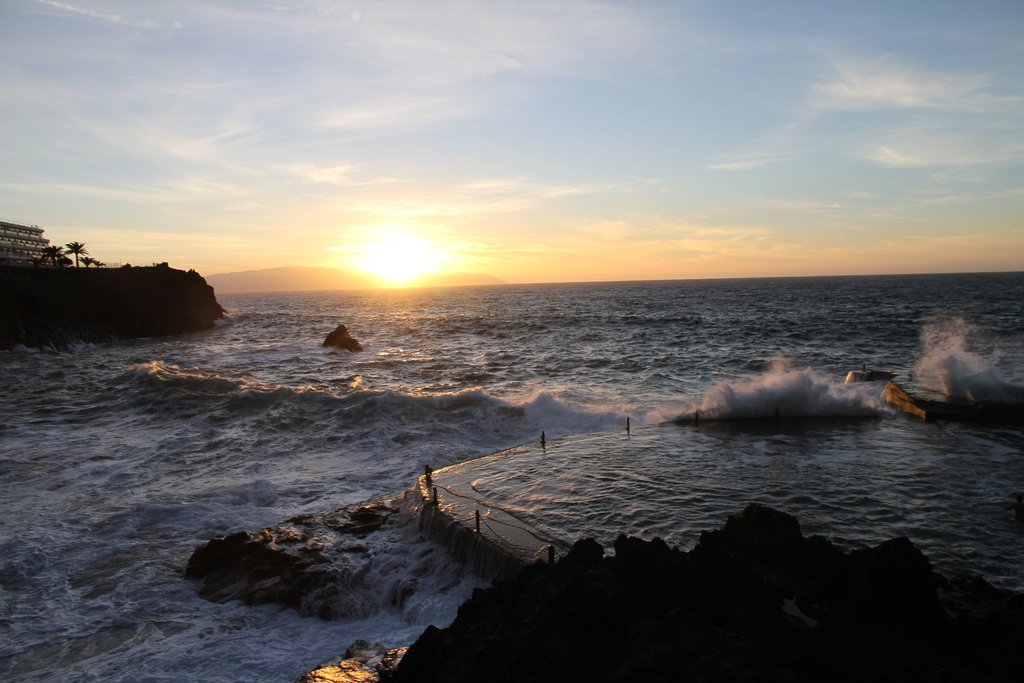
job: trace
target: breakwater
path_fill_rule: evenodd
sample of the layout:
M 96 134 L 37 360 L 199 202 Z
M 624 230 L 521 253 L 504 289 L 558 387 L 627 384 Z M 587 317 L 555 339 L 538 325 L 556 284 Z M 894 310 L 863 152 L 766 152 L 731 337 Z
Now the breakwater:
M 164 265 L 148 267 L 127 267 L 115 269 L 69 269 L 0 267 L 0 349 L 20 345 L 31 347 L 64 349 L 75 343 L 162 336 L 207 329 L 224 316 L 224 310 L 217 301 L 213 290 L 197 272 L 174 269 Z
M 455 465 L 435 472 L 428 468 L 427 473 L 418 479 L 413 500 L 413 514 L 418 519 L 420 533 L 446 548 L 451 556 L 482 578 L 490 580 L 514 576 L 524 566 L 543 557 L 550 560 L 555 550 L 555 544 L 498 506 L 490 504 L 474 495 L 472 486 L 463 481 L 460 475 L 464 467 Z M 528 447 L 520 447 L 485 457 L 500 458 Z

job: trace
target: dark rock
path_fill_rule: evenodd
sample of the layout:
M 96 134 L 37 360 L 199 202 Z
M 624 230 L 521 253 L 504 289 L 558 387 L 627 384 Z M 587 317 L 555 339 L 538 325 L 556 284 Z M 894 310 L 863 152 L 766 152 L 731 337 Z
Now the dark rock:
M 593 539 L 581 539 L 575 543 L 565 557 L 562 558 L 562 562 L 577 565 L 581 567 L 590 567 L 595 566 L 600 563 L 603 558 L 604 552 L 602 546 Z
M 402 656 L 406 648 L 390 649 L 378 643 L 370 643 L 359 639 L 348 648 L 340 661 L 327 663 L 299 677 L 294 683 L 367 683 L 371 681 L 388 681 L 396 665 L 396 661 Z
M 224 311 L 216 300 L 213 290 L 197 272 L 172 269 L 163 265 L 143 268 L 30 268 L 0 267 L 0 349 L 18 345 L 64 349 L 77 342 L 102 342 L 124 339 L 170 335 L 207 329 L 224 316 Z
M 709 555 L 709 562 L 718 556 L 727 557 L 745 564 L 757 566 L 760 573 L 774 581 L 789 594 L 802 596 L 817 595 L 825 591 L 835 590 L 835 583 L 845 581 L 846 556 L 826 540 L 820 537 L 804 538 L 797 520 L 790 515 L 756 504 L 750 504 L 741 514 L 729 517 L 723 529 L 703 532 L 697 547 L 690 553 L 699 559 Z
M 340 324 L 328 335 L 322 345 L 327 346 L 346 349 L 352 352 L 364 351 L 362 345 L 350 335 L 345 325 Z
M 855 615 L 929 621 L 939 621 L 945 618 L 945 612 L 939 602 L 936 587 L 937 580 L 926 557 L 905 537 L 886 541 L 875 548 L 853 552 L 850 556 L 850 610 Z
M 559 563 L 529 565 L 514 578 L 477 592 L 461 607 L 454 623 L 445 629 L 429 626 L 400 661 L 394 680 L 406 682 L 533 681 L 911 681 L 1016 681 L 1024 664 L 1024 598 L 969 579 L 946 582 L 933 573 L 927 559 L 905 538 L 846 555 L 821 538 L 804 538 L 794 517 L 753 505 L 717 531 L 704 533 L 695 549 L 685 553 L 662 542 L 621 537 L 615 541 L 615 557 L 605 557 L 593 541 L 579 542 Z
M 210 541 L 194 551 L 185 570 L 185 577 L 200 580 L 199 595 L 214 602 L 241 600 L 248 604 L 279 603 L 295 609 L 303 614 L 328 619 L 366 614 L 382 603 L 398 604 L 404 599 L 401 586 L 389 597 L 372 596 L 368 603 L 366 594 L 376 590 L 367 584 L 366 564 L 359 561 L 366 549 L 355 541 L 382 529 L 395 510 L 382 502 L 351 506 L 321 515 L 306 515 L 293 518 L 275 529 L 264 529 L 259 532 L 244 531 Z

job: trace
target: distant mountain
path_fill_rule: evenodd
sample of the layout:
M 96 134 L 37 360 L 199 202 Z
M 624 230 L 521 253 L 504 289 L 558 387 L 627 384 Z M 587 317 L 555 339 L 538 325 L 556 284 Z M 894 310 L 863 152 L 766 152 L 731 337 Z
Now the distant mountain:
M 486 274 L 470 273 L 447 273 L 424 277 L 417 282 L 415 286 L 436 287 L 461 286 L 500 285 L 508 284 L 500 279 Z
M 376 279 L 358 272 L 338 269 L 299 266 L 275 268 L 209 275 L 205 278 L 218 294 L 255 292 L 304 291 L 371 288 L 379 285 Z
M 218 294 L 257 292 L 312 291 L 325 290 L 378 288 L 386 285 L 380 278 L 354 270 L 314 267 L 292 266 L 248 271 L 214 274 L 205 278 Z M 506 284 L 501 280 L 488 275 L 468 273 L 449 273 L 424 277 L 410 286 L 461 286 Z

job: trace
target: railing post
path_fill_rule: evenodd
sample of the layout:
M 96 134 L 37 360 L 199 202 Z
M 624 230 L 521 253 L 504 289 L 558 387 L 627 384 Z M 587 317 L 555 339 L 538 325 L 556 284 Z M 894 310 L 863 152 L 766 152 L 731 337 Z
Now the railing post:
M 630 433 L 630 417 L 627 416 L 626 421 L 626 430 L 628 436 Z
M 475 516 L 475 523 L 476 533 L 480 533 L 481 527 L 481 518 L 480 511 L 476 509 Z
M 432 489 L 432 502 L 434 505 L 438 505 L 438 491 L 436 486 L 435 485 Z
M 541 436 L 540 442 L 541 442 L 542 449 L 546 449 L 546 436 L 544 431 L 542 431 Z

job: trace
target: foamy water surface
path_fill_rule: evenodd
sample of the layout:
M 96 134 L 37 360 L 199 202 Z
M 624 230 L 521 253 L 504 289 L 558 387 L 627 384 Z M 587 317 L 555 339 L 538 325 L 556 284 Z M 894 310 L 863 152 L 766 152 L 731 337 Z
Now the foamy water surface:
M 1002 508 L 1024 485 L 1020 428 L 924 425 L 890 413 L 870 394 L 852 394 L 838 386 L 847 371 L 864 365 L 896 372 L 911 388 L 1006 397 L 1024 385 L 1024 275 L 891 277 L 471 288 L 452 290 L 225 296 L 229 319 L 206 334 L 82 347 L 70 353 L 21 350 L 0 352 L 0 515 L 0 677 L 5 680 L 288 681 L 360 638 L 407 645 L 428 623 L 445 624 L 478 583 L 400 520 L 369 539 L 366 574 L 382 578 L 357 599 L 367 607 L 350 619 L 327 623 L 272 606 L 207 603 L 181 575 L 191 551 L 214 535 L 274 525 L 292 516 L 402 493 L 427 464 L 439 467 L 529 441 L 620 430 L 628 415 L 639 428 L 696 411 L 709 416 L 782 414 L 857 415 L 858 419 L 792 430 L 679 430 L 677 451 L 645 452 L 643 435 L 664 429 L 635 428 L 630 448 L 582 448 L 570 462 L 549 447 L 550 475 L 534 488 L 508 487 L 508 505 L 553 534 L 624 532 L 665 536 L 684 546 L 753 499 L 798 513 L 806 530 L 852 545 L 903 532 L 928 550 L 941 568 L 981 571 L 1000 584 L 1021 586 L 1021 530 Z M 333 353 L 318 344 L 340 322 L 368 349 L 361 354 Z M 583 489 L 594 475 L 615 513 L 573 516 L 572 510 L 597 495 Z M 396 580 L 406 582 L 413 596 L 399 607 L 383 598 Z

